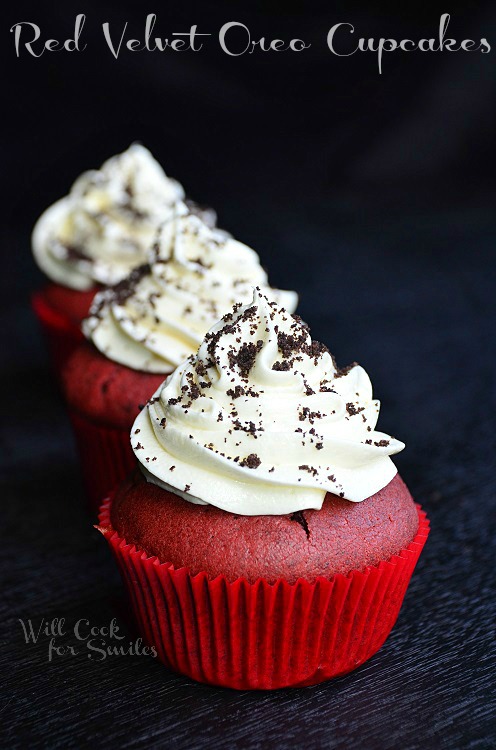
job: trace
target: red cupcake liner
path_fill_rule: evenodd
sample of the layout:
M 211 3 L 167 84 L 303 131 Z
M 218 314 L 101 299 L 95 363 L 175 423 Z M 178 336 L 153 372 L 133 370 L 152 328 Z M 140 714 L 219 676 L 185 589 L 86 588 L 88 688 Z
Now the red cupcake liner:
M 33 294 L 31 300 L 32 308 L 40 324 L 54 371 L 59 376 L 65 363 L 79 343 L 84 339 L 81 329 L 69 318 L 47 304 L 42 291 Z
M 117 428 L 98 424 L 81 415 L 70 408 L 68 412 L 72 425 L 79 453 L 82 476 L 90 511 L 96 518 L 102 501 L 130 472 L 136 466 L 136 460 L 130 444 L 130 428 Z
M 262 578 L 251 584 L 244 577 L 230 583 L 223 575 L 211 580 L 204 571 L 192 576 L 186 568 L 176 569 L 172 563 L 164 563 L 121 538 L 111 525 L 110 512 L 112 496 L 101 505 L 98 528 L 108 541 L 128 592 L 140 632 L 149 645 L 155 646 L 158 657 L 168 668 L 200 682 L 237 689 L 272 689 L 312 685 L 350 672 L 375 654 L 385 641 L 396 621 L 410 579 L 429 532 L 429 521 L 418 505 L 419 527 L 414 540 L 397 555 L 375 566 L 326 579 L 322 576 L 312 583 L 300 578 L 292 585 L 282 579 L 270 584 Z

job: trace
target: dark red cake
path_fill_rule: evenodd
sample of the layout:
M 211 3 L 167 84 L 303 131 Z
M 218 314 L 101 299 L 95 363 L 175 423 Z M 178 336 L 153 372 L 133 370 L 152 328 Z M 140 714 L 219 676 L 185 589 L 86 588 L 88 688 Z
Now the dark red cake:
M 108 359 L 91 344 L 84 341 L 74 352 L 66 364 L 62 374 L 63 387 L 68 406 L 74 411 L 95 423 L 126 430 L 127 443 L 132 424 L 140 409 L 164 380 L 164 374 L 149 373 L 137 371 Z
M 281 516 L 240 516 L 209 506 L 194 505 L 145 481 L 137 470 L 101 508 L 99 529 L 108 541 L 119 567 L 140 632 L 147 643 L 155 647 L 159 659 L 170 669 L 206 683 L 238 689 L 270 689 L 312 685 L 356 669 L 382 646 L 397 618 L 412 573 L 430 529 L 424 513 L 414 503 L 399 475 L 388 486 L 363 502 L 353 503 L 328 493 L 321 511 L 310 510 Z
M 79 450 L 82 473 L 91 512 L 96 515 L 101 502 L 135 466 L 136 461 L 130 445 L 129 435 L 133 422 L 141 407 L 153 394 L 163 380 L 165 375 L 137 371 L 112 361 L 99 352 L 91 343 L 83 342 L 73 352 L 62 370 L 62 385 Z
M 59 377 L 65 363 L 74 350 L 83 339 L 81 328 L 81 322 L 87 315 L 97 289 L 82 291 L 73 290 L 57 284 L 49 284 L 32 296 L 32 307 L 42 329 L 51 361 L 55 374 Z
M 48 285 L 39 293 L 46 305 L 56 313 L 65 317 L 72 323 L 76 324 L 79 328 L 83 319 L 87 316 L 97 288 L 85 291 L 80 291 L 68 288 L 58 284 L 53 283 Z
M 307 510 L 290 515 L 243 516 L 223 511 L 213 506 L 195 505 L 146 481 L 137 470 L 119 489 L 114 498 L 111 510 L 111 524 L 121 537 L 164 562 L 172 562 L 176 568 L 185 567 L 194 575 L 203 570 L 211 579 L 222 574 L 231 582 L 242 576 L 251 583 L 261 577 L 271 583 L 281 578 L 292 584 L 300 577 L 313 582 L 320 575 L 329 578 L 338 573 L 345 574 L 387 560 L 408 546 L 415 536 L 419 525 L 417 509 L 407 487 L 398 475 L 383 489 L 363 502 L 353 503 L 328 493 L 321 510 Z

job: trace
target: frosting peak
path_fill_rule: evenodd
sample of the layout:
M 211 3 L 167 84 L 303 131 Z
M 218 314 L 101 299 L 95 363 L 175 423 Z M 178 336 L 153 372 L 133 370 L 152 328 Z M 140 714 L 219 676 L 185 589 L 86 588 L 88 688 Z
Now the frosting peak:
M 124 281 L 115 287 L 97 294 L 89 317 L 83 324 L 83 330 L 99 349 L 111 359 L 138 370 L 167 373 L 196 351 L 208 329 L 237 302 L 248 302 L 252 297 L 253 285 L 259 285 L 288 308 L 294 311 L 298 296 L 293 292 L 270 289 L 266 274 L 255 251 L 220 231 L 207 226 L 196 216 L 186 212 L 181 207 L 174 218 L 161 226 L 155 243 L 148 254 L 148 263 L 135 271 Z
M 34 228 L 32 242 L 35 259 L 43 271 L 54 281 L 78 290 L 87 290 L 98 284 L 115 284 L 126 276 L 132 269 L 145 261 L 145 257 L 159 224 L 171 216 L 176 204 L 184 198 L 183 187 L 177 182 L 169 178 L 148 150 L 139 144 L 133 144 L 127 151 L 106 161 L 100 169 L 83 173 L 74 183 L 68 195 L 55 203 L 44 212 Z
M 380 403 L 372 398 L 371 380 L 358 364 L 340 371 L 326 347 L 312 340 L 307 326 L 256 289 L 251 304 L 238 305 L 206 334 L 196 356 L 191 356 L 169 376 L 136 420 L 131 436 L 132 446 L 145 471 L 148 480 L 173 491 L 191 502 L 212 504 L 225 510 L 246 515 L 285 514 L 311 508 L 320 509 L 327 491 L 358 503 L 387 485 L 397 472 L 389 456 L 402 450 L 404 444 L 375 430 Z

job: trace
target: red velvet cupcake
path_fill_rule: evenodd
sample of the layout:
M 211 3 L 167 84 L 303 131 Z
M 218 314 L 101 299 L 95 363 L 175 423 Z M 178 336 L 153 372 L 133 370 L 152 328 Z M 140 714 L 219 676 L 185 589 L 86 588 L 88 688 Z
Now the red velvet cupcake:
M 110 159 L 98 170 L 92 170 L 81 175 L 72 187 L 69 195 L 56 202 L 44 212 L 34 228 L 32 242 L 34 256 L 38 264 L 52 282 L 33 296 L 32 305 L 44 332 L 52 361 L 57 373 L 73 349 L 83 339 L 79 325 L 87 314 L 96 291 L 103 286 L 116 283 L 126 277 L 133 268 L 142 264 L 159 224 L 171 216 L 185 196 L 180 184 L 169 178 L 147 150 L 135 143 L 126 152 Z
M 102 498 L 126 476 L 136 464 L 130 445 L 129 436 L 130 426 L 149 397 L 163 381 L 164 374 L 139 372 L 110 360 L 87 342 L 77 347 L 65 364 L 63 371 L 63 386 L 78 449 L 85 488 L 91 512 L 96 514 Z
M 32 295 L 32 306 L 40 325 L 54 373 L 59 374 L 65 363 L 80 341 L 84 341 L 84 336 L 81 330 L 81 322 L 88 314 L 95 295 L 95 290 L 81 291 L 74 290 L 57 284 L 50 284 Z
M 64 391 L 80 452 L 84 478 L 91 504 L 95 512 L 106 495 L 135 463 L 129 440 L 129 431 L 141 405 L 152 395 L 165 376 L 197 349 L 206 331 L 237 301 L 246 302 L 251 299 L 254 285 L 261 284 L 273 297 L 293 311 L 298 299 L 295 293 L 271 289 L 256 252 L 219 230 L 210 228 L 196 215 L 183 212 L 161 226 L 149 255 L 149 263 L 137 268 L 123 281 L 96 296 L 88 318 L 82 324 L 90 343 L 81 344 L 68 360 L 62 374 Z
M 241 689 L 267 689 L 314 684 L 355 669 L 379 649 L 395 623 L 410 578 L 428 533 L 428 522 L 397 473 L 390 456 L 405 447 L 399 441 L 375 430 L 379 409 L 367 374 L 358 364 L 339 371 L 326 348 L 311 340 L 307 326 L 256 291 L 251 305 L 237 306 L 206 334 L 196 356 L 190 356 L 158 389 L 133 424 L 131 440 L 144 476 L 136 472 L 102 505 L 99 528 L 110 544 L 122 573 L 142 635 L 168 667 L 203 682 Z

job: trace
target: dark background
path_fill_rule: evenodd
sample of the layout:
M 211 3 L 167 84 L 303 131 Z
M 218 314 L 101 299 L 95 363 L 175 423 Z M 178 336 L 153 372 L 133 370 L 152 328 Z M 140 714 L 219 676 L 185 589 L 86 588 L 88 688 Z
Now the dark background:
M 411 6 L 313 3 L 232 3 L 104 4 L 20 4 L 2 15 L 3 77 L 2 174 L 8 212 L 3 222 L 1 291 L 2 349 L 2 575 L 0 724 L 4 747 L 345 748 L 389 749 L 432 748 L 485 750 L 496 746 L 494 565 L 496 544 L 494 405 L 495 401 L 495 98 L 496 12 L 492 3 Z M 379 426 L 407 442 L 407 449 L 397 457 L 398 468 L 431 519 L 432 532 L 407 595 L 398 624 L 381 652 L 354 674 L 314 688 L 251 694 L 205 687 L 173 675 L 148 657 L 110 657 L 101 663 L 82 655 L 47 658 L 47 641 L 26 645 L 18 619 L 65 618 L 69 630 L 81 616 L 100 626 L 116 617 L 128 639 L 136 638 L 110 554 L 85 514 L 74 445 L 29 305 L 29 293 L 44 282 L 30 255 L 29 234 L 42 209 L 67 192 L 75 176 L 128 146 L 140 139 L 193 197 L 216 207 L 221 225 L 258 250 L 275 286 L 299 289 L 301 315 L 311 324 L 314 337 L 328 344 L 341 365 L 356 359 L 367 368 L 383 408 Z M 340 58 L 331 55 L 324 42 L 328 28 L 341 20 L 355 24 L 355 37 L 435 38 L 441 12 L 452 13 L 448 37 L 487 39 L 495 49 L 490 53 L 394 53 L 385 56 L 382 77 L 372 53 Z M 195 24 L 213 35 L 200 53 L 123 53 L 116 62 L 104 42 L 100 25 L 107 20 L 140 39 L 148 11 L 157 13 L 156 34 L 164 37 Z M 77 12 L 86 12 L 86 52 L 15 57 L 11 25 L 23 19 L 39 23 L 44 37 L 68 38 Z M 230 19 L 247 23 L 253 37 L 301 37 L 313 45 L 307 52 L 228 56 L 218 50 L 215 34 Z

